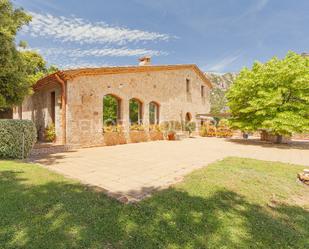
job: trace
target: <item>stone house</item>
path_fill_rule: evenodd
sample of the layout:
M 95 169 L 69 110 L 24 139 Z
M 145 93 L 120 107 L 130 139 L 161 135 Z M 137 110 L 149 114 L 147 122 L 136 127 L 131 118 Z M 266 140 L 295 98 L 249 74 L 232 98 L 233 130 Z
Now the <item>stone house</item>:
M 129 131 L 131 124 L 129 106 L 131 99 L 137 102 L 139 107 L 138 122 L 145 125 L 173 120 L 178 121 L 186 120 L 197 121 L 197 114 L 208 113 L 210 109 L 209 94 L 212 87 L 210 82 L 196 65 L 150 65 L 150 58 L 140 58 L 140 66 L 89 68 L 68 70 L 55 72 L 38 81 L 33 87 L 34 93 L 25 99 L 22 105 L 14 108 L 13 119 L 29 119 L 35 122 L 38 132 L 39 139 L 43 140 L 45 128 L 51 123 L 55 124 L 57 143 L 62 144 L 68 144 L 84 146 L 94 146 L 103 144 L 103 100 L 104 96 L 113 96 L 117 101 L 117 124 L 122 125 L 125 131 Z M 155 114 L 150 120 L 150 111 Z

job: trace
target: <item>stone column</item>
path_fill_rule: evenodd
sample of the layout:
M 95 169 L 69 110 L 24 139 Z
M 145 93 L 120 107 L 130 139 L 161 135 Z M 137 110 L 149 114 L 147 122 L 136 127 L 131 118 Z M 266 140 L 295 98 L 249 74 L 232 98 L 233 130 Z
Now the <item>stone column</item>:
M 126 99 L 122 99 L 121 104 L 121 123 L 123 127 L 125 132 L 128 134 L 129 130 L 130 132 L 130 127 L 129 110 L 129 99 L 125 98 Z
M 145 101 L 143 105 L 142 114 L 143 112 L 143 118 L 142 116 L 143 124 L 144 126 L 148 126 L 149 124 L 149 102 Z

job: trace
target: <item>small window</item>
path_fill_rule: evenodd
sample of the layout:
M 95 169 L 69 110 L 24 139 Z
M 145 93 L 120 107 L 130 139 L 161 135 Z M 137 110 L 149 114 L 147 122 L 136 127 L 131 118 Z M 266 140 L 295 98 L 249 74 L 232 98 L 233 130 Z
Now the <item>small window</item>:
M 205 86 L 201 85 L 201 97 L 204 98 L 205 94 Z
M 190 80 L 188 79 L 186 79 L 186 92 L 189 93 L 190 93 L 190 88 L 191 88 L 190 84 Z

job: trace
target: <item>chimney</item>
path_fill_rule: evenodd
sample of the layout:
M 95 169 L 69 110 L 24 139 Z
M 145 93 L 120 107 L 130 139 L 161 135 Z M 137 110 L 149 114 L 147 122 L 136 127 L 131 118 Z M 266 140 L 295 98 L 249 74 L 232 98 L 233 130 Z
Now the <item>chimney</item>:
M 149 56 L 145 56 L 140 58 L 139 59 L 139 66 L 146 66 L 151 65 L 151 57 Z

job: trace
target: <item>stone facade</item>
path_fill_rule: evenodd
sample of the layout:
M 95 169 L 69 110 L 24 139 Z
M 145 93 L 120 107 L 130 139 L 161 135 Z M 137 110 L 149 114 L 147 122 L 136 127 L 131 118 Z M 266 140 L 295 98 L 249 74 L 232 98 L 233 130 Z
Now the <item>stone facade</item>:
M 52 123 L 51 110 L 51 93 L 55 91 L 55 118 L 56 142 L 61 143 L 62 132 L 61 127 L 61 107 L 60 103 L 61 95 L 61 91 L 60 86 L 57 85 L 53 87 L 48 87 L 41 91 L 35 91 L 34 94 L 28 97 L 23 101 L 22 105 L 14 108 L 13 111 L 13 119 L 26 119 L 31 120 L 35 123 L 38 133 L 38 141 L 44 141 L 44 133 L 45 129 Z
M 120 108 L 120 122 L 123 126 L 127 134 L 130 126 L 129 113 L 129 100 L 133 98 L 138 99 L 142 104 L 142 121 L 144 125 L 149 124 L 149 103 L 153 101 L 159 105 L 159 122 L 166 121 L 183 121 L 188 112 L 192 118 L 192 121 L 196 121 L 196 115 L 209 112 L 210 108 L 209 97 L 211 85 L 206 82 L 192 67 L 176 67 L 172 70 L 145 70 L 137 72 L 128 70 L 124 73 L 118 73 L 87 75 L 80 75 L 66 80 L 66 124 L 65 128 L 66 136 L 66 143 L 83 146 L 96 146 L 104 144 L 103 131 L 103 97 L 109 93 L 119 98 Z M 56 129 L 57 141 L 61 142 L 62 136 L 62 131 L 60 127 L 63 122 L 61 119 L 61 86 L 56 84 L 52 87 L 43 87 L 38 90 L 30 97 L 25 100 L 22 106 L 22 119 L 33 119 L 40 133 L 51 123 L 50 102 L 50 94 L 54 91 L 56 95 L 55 123 Z M 14 118 L 20 118 L 18 108 L 14 108 Z

